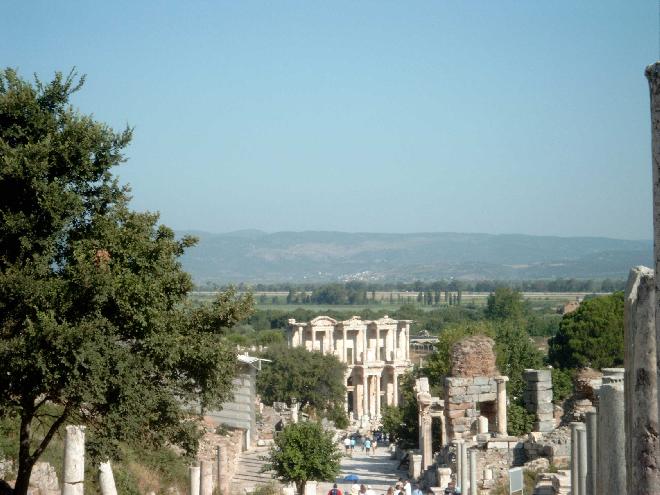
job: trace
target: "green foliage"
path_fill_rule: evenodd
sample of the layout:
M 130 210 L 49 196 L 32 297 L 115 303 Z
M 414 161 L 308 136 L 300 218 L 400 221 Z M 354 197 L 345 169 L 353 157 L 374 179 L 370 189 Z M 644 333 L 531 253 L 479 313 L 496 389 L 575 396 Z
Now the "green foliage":
M 187 292 L 193 287 L 189 276 L 182 270 L 179 258 L 196 241 L 192 238 L 176 239 L 172 230 L 158 224 L 158 215 L 130 211 L 128 189 L 120 186 L 110 170 L 124 160 L 122 150 L 131 140 L 131 129 L 116 133 L 106 125 L 77 112 L 68 103 L 70 96 L 82 86 L 82 79 L 57 74 L 52 82 L 30 84 L 9 69 L 0 74 L 0 298 L 0 394 L 3 398 L 1 415 L 21 418 L 21 434 L 31 440 L 19 445 L 16 495 L 25 495 L 31 469 L 62 425 L 69 421 L 88 425 L 88 451 L 94 460 L 117 457 L 119 442 L 126 440 L 155 448 L 167 444 L 178 445 L 191 455 L 196 451 L 197 427 L 185 419 L 180 403 L 199 402 L 204 408 L 221 404 L 230 394 L 235 365 L 234 353 L 221 339 L 227 328 L 246 318 L 253 307 L 250 295 L 238 297 L 233 290 L 221 293 L 211 305 L 195 308 L 186 304 Z M 31 426 L 49 418 L 50 427 L 36 444 Z M 58 411 L 55 419 L 49 416 L 52 406 Z
M 561 368 L 573 368 L 590 367 L 598 369 L 623 365 L 623 347 L 624 335 L 623 322 L 624 296 L 622 292 L 617 292 L 611 295 L 599 297 L 584 301 L 577 310 L 563 316 L 557 335 L 550 341 L 549 360 L 553 366 Z
M 574 389 L 574 374 L 573 370 L 567 370 L 556 368 L 551 369 L 552 375 L 553 397 L 553 403 L 560 403 L 572 394 Z
M 341 452 L 334 443 L 332 433 L 325 431 L 318 422 L 301 422 L 288 425 L 277 435 L 267 458 L 268 463 L 263 470 L 273 470 L 277 478 L 286 483 L 292 482 L 296 484 L 298 494 L 303 495 L 307 481 L 311 480 L 324 481 L 333 481 L 340 471 Z
M 399 388 L 401 399 L 399 407 L 389 406 L 384 407 L 382 413 L 382 421 L 383 430 L 387 432 L 402 448 L 412 448 L 418 445 L 419 432 L 418 417 L 418 408 L 415 390 L 414 392 L 415 373 L 411 372 L 407 372 L 400 377 L 399 382 Z
M 507 388 L 508 396 L 521 397 L 524 388 L 523 371 L 527 369 L 539 369 L 543 364 L 543 355 L 534 345 L 526 331 L 519 321 L 511 320 L 504 320 L 495 323 L 496 359 L 497 365 L 501 373 L 509 377 Z
M 526 310 L 525 303 L 520 292 L 507 287 L 499 287 L 487 298 L 487 305 L 485 313 L 487 318 L 495 320 L 508 319 L 520 320 L 525 316 Z
M 524 406 L 519 403 L 511 401 L 507 408 L 507 426 L 509 435 L 518 436 L 524 435 L 532 431 L 535 415 L 527 411 Z
M 552 337 L 558 332 L 561 319 L 561 316 L 557 314 L 545 314 L 543 315 L 530 315 L 527 319 L 527 330 L 530 336 L 535 336 Z
M 257 390 L 265 404 L 271 404 L 276 401 L 290 403 L 294 397 L 302 406 L 307 404 L 323 414 L 333 411 L 333 417 L 337 417 L 336 408 L 343 405 L 346 391 L 344 381 L 345 366 L 333 355 L 325 355 L 318 352 L 311 352 L 301 347 L 289 348 L 284 345 L 276 345 L 268 348 L 262 357 L 273 361 L 265 364 L 257 376 Z

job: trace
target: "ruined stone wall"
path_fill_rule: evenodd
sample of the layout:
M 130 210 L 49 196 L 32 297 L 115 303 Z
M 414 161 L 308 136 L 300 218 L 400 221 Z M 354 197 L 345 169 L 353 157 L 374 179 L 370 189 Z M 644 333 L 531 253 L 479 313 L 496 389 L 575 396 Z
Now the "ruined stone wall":
M 492 404 L 496 399 L 496 385 L 494 377 L 477 376 L 473 377 L 447 377 L 444 384 L 445 398 L 445 416 L 448 439 L 466 438 L 477 432 L 477 419 L 481 414 L 482 404 L 487 403 L 489 410 L 494 411 Z M 495 431 L 495 418 L 489 413 L 489 431 Z
M 552 403 L 553 395 L 551 370 L 540 370 L 526 369 L 523 374 L 525 385 L 525 389 L 523 395 L 525 406 L 528 411 L 535 414 L 536 419 L 533 427 L 533 431 L 544 432 L 548 432 L 553 430 L 555 426 L 554 415 L 554 407 Z

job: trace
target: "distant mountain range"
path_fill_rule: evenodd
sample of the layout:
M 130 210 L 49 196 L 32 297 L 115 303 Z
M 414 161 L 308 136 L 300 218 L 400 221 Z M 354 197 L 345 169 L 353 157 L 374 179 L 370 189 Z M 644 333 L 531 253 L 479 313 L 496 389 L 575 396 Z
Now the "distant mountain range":
M 454 278 L 470 280 L 494 279 L 605 278 L 626 278 L 631 266 L 652 264 L 652 241 L 624 240 L 593 237 L 566 237 L 445 233 L 388 234 L 332 232 L 322 231 L 265 233 L 261 231 L 247 230 L 221 234 L 198 232 L 177 232 L 178 235 L 190 234 L 199 237 L 199 244 L 187 252 L 182 259 L 184 268 L 191 273 L 196 283 L 240 283 L 323 282 L 357 280 L 377 280 L 425 281 Z

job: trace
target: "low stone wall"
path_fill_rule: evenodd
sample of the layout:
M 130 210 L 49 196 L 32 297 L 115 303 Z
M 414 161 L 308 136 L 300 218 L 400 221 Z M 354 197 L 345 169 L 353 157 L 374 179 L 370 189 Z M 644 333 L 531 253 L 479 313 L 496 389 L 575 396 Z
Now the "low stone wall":
M 531 461 L 541 457 L 546 457 L 551 464 L 560 467 L 566 466 L 569 464 L 571 448 L 571 436 L 569 427 L 561 427 L 545 434 L 530 434 L 524 442 L 524 449 L 526 460 Z
M 447 377 L 444 382 L 445 400 L 445 416 L 448 439 L 467 438 L 477 433 L 477 420 L 480 415 L 486 416 L 489 420 L 489 431 L 495 431 L 495 418 L 496 410 L 495 406 L 497 386 L 494 377 L 478 376 L 474 377 Z

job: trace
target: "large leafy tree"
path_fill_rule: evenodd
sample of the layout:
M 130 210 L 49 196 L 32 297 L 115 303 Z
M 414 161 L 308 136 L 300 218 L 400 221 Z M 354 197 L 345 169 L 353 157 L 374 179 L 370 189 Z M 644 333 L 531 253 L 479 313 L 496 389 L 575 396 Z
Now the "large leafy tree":
M 290 405 L 294 398 L 303 405 L 309 405 L 319 412 L 327 414 L 333 419 L 337 419 L 337 412 L 342 411 L 346 392 L 344 381 L 345 365 L 340 362 L 336 356 L 323 354 L 319 352 L 311 352 L 301 347 L 289 348 L 284 344 L 270 346 L 265 352 L 264 357 L 272 361 L 265 364 L 262 370 L 257 374 L 257 389 L 263 401 L 268 404 L 275 402 L 285 402 Z
M 26 82 L 11 68 L 0 73 L 0 398 L 0 414 L 20 418 L 20 442 L 15 493 L 25 495 L 33 466 L 59 428 L 68 421 L 88 425 L 89 450 L 95 460 L 114 456 L 118 442 L 129 439 L 147 445 L 178 444 L 191 454 L 196 448 L 197 430 L 181 410 L 181 404 L 199 403 L 203 407 L 217 406 L 229 396 L 236 357 L 220 340 L 223 330 L 249 314 L 252 299 L 225 292 L 210 307 L 193 309 L 184 302 L 192 284 L 178 260 L 184 250 L 196 242 L 191 238 L 176 239 L 172 230 L 158 224 L 157 214 L 131 212 L 127 188 L 120 186 L 110 170 L 123 161 L 122 149 L 131 141 L 131 129 L 117 132 L 72 108 L 68 99 L 83 85 L 83 79 L 59 74 L 48 84 Z M 43 421 L 50 425 L 44 437 L 35 438 L 33 424 Z
M 320 423 L 314 422 L 301 422 L 288 425 L 277 435 L 268 457 L 268 462 L 265 469 L 274 471 L 277 478 L 288 483 L 295 483 L 298 495 L 304 495 L 306 482 L 312 480 L 321 481 L 333 481 L 340 472 L 341 453 L 333 439 L 332 433 L 324 430 Z
M 558 333 L 550 341 L 549 357 L 550 363 L 557 367 L 564 368 L 572 368 L 591 367 L 599 369 L 605 367 L 619 366 L 623 364 L 624 330 L 623 322 L 624 312 L 624 292 L 617 292 L 612 294 L 583 301 L 576 311 L 564 315 L 560 323 Z

